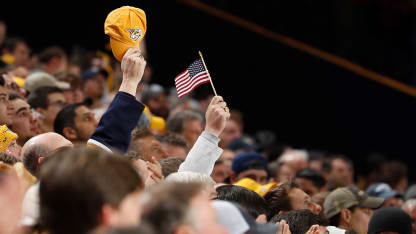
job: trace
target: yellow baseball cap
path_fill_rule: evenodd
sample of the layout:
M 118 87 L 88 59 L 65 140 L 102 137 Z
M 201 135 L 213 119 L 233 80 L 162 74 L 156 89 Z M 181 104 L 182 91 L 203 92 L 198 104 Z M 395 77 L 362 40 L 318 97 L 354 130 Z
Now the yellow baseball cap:
M 274 182 L 263 185 L 262 185 L 258 183 L 252 179 L 248 178 L 243 178 L 233 185 L 235 185 L 242 186 L 255 192 L 261 196 L 263 197 L 264 195 L 272 189 L 278 186 L 278 184 Z
M 10 144 L 13 140 L 17 139 L 18 135 L 8 129 L 6 125 L 1 125 L 0 128 L 0 152 L 6 151 L 5 150 Z
M 110 43 L 112 51 L 114 55 L 117 60 L 121 61 L 126 51 L 130 48 L 135 47 L 139 48 L 140 41 L 144 38 L 146 31 L 146 16 L 144 11 L 138 8 L 128 6 L 124 6 L 111 11 L 108 15 L 106 19 L 104 24 L 105 34 L 110 37 Z

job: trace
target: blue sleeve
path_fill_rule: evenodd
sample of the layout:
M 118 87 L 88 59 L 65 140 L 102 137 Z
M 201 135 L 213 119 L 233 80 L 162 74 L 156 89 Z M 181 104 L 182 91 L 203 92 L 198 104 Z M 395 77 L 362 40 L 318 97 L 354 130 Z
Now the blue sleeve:
M 95 143 L 99 145 L 102 144 L 110 149 L 115 149 L 125 153 L 129 146 L 132 130 L 136 127 L 140 117 L 144 109 L 144 105 L 137 101 L 135 97 L 125 92 L 118 92 L 107 110 L 103 115 L 93 135 L 88 143 Z

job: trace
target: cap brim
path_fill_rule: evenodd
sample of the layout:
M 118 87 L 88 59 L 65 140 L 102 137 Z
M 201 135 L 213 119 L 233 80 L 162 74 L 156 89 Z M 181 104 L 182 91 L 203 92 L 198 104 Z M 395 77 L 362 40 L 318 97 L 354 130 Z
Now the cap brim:
M 121 62 L 123 57 L 127 50 L 135 46 L 128 45 L 124 43 L 110 37 L 110 45 L 114 56 L 117 60 Z M 136 47 L 139 48 L 139 46 Z
M 384 198 L 372 197 L 367 197 L 367 198 L 359 203 L 359 207 L 365 208 L 376 209 L 378 208 L 382 205 L 385 200 Z
M 61 81 L 57 81 L 56 84 L 57 87 L 64 90 L 70 89 L 70 84 L 66 82 Z

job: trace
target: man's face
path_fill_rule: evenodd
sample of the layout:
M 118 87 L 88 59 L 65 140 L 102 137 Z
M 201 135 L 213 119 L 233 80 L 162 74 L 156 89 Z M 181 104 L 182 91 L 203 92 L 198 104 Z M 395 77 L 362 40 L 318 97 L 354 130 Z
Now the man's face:
M 382 207 L 394 207 L 401 208 L 403 204 L 403 199 L 398 197 L 391 197 L 393 198 L 386 199 L 383 204 Z
M 162 148 L 166 153 L 169 157 L 175 157 L 186 158 L 187 154 L 188 154 L 187 151 L 184 147 L 180 146 L 167 144 L 165 143 L 161 143 L 162 147 Z
M 81 105 L 75 109 L 76 116 L 75 116 L 74 120 L 76 128 L 77 135 L 78 141 L 85 142 L 92 136 L 98 124 L 96 119 L 94 115 L 88 107 Z
M 160 93 L 157 97 L 154 98 L 149 100 L 148 103 L 149 108 L 154 115 L 158 116 L 167 117 L 169 113 L 169 105 L 167 101 L 166 96 L 164 93 Z
M 48 106 L 44 113 L 44 117 L 46 122 L 50 123 L 52 126 L 56 117 L 60 110 L 61 110 L 65 107 L 67 103 L 66 102 L 65 95 L 64 97 L 63 93 L 57 92 L 56 93 L 52 93 L 48 95 Z
M 97 75 L 96 77 L 86 80 L 84 84 L 84 91 L 86 94 L 86 96 L 93 98 L 100 98 L 102 97 L 104 93 L 105 83 L 105 78 L 101 75 Z
M 248 169 L 250 170 L 243 171 L 238 174 L 235 180 L 235 182 L 236 182 L 244 178 L 250 178 L 256 181 L 257 183 L 262 184 L 267 184 L 268 180 L 266 171 L 261 169 Z
M 6 124 L 7 125 L 11 125 L 14 112 L 13 114 L 13 108 L 11 104 L 10 106 L 8 99 L 9 99 L 8 90 L 5 88 L 1 86 L 0 87 L 0 125 Z
M 36 122 L 36 118 L 33 115 L 29 105 L 27 102 L 21 99 L 15 99 L 9 102 L 13 106 L 14 112 L 13 121 L 11 126 L 11 130 L 15 132 L 18 136 L 18 142 L 22 145 L 29 139 L 34 136 L 35 136 L 39 133 Z
M 227 121 L 224 130 L 220 136 L 222 142 L 220 143 L 225 147 L 232 141 L 241 137 L 242 135 L 242 131 L 239 125 L 235 121 L 230 119 L 230 120 Z
M 211 175 L 212 179 L 217 183 L 223 183 L 228 176 L 229 176 L 230 172 L 230 170 L 228 166 L 223 163 L 217 163 L 219 164 L 215 164 L 213 171 Z
M 220 234 L 224 234 L 228 233 L 226 229 L 218 223 L 214 209 L 211 205 L 208 195 L 204 194 L 199 194 L 191 200 L 191 208 L 193 212 L 194 216 L 195 226 L 194 228 L 195 234 L 210 234 L 215 233 Z
M 415 234 L 416 234 L 416 206 L 405 206 L 403 209 L 405 212 L 409 214 L 412 220 L 412 233 Z
M 300 185 L 301 189 L 307 194 L 310 196 L 312 196 L 319 192 L 320 192 L 318 187 L 315 186 L 312 181 L 304 178 L 297 178 L 296 177 L 295 182 Z
M 195 120 L 190 120 L 185 123 L 182 135 L 188 143 L 190 147 L 192 147 L 196 141 L 197 139 L 201 134 L 203 130 L 203 128 L 202 124 L 200 120 L 194 119 Z
M 21 65 L 25 66 L 28 65 L 29 59 L 29 49 L 27 45 L 25 43 L 21 42 L 19 43 L 18 43 L 15 49 L 12 53 L 12 54 L 15 58 L 15 64 L 17 65 Z
M 361 208 L 357 207 L 352 213 L 351 211 L 351 218 L 350 223 L 351 229 L 355 230 L 358 234 L 367 234 L 368 230 L 368 224 L 374 212 L 372 209 L 366 208 Z
M 353 183 L 353 174 L 350 167 L 348 163 L 341 159 L 334 159 L 332 162 L 332 169 L 328 177 L 328 182 L 329 180 L 331 184 L 334 184 L 340 186 L 345 186 L 349 185 Z
M 311 211 L 316 214 L 320 214 L 321 210 L 322 212 L 322 207 L 316 203 L 312 202 L 310 196 L 307 194 L 302 190 L 298 188 L 291 188 L 288 195 L 290 201 L 291 207 L 292 205 L 293 210 L 306 209 L 310 210 Z
M 166 158 L 168 156 L 164 150 L 163 150 L 161 145 L 159 141 L 153 136 L 148 136 L 138 139 L 140 147 L 140 152 L 137 153 L 142 156 L 147 160 L 145 161 L 150 161 L 151 158 L 154 157 L 158 160 L 162 158 Z

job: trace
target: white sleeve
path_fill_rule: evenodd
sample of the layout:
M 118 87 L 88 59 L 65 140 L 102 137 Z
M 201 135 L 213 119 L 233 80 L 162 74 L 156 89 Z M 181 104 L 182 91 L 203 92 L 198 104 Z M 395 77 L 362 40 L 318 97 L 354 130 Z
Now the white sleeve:
M 185 171 L 190 171 L 208 175 L 209 177 L 213 170 L 216 160 L 219 158 L 223 151 L 218 145 L 220 139 L 214 135 L 205 131 L 198 137 L 198 138 L 194 145 L 188 154 L 184 162 L 180 166 L 178 172 Z

